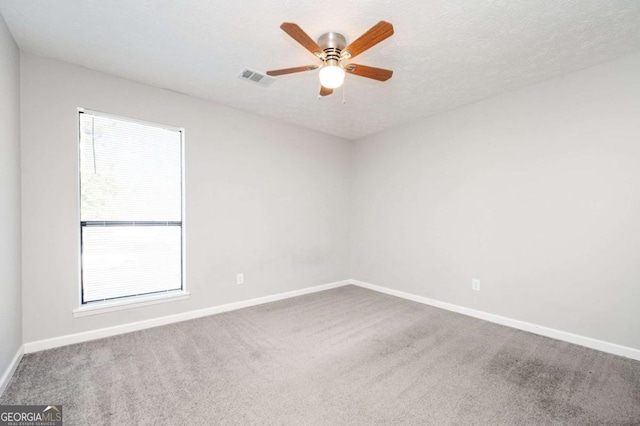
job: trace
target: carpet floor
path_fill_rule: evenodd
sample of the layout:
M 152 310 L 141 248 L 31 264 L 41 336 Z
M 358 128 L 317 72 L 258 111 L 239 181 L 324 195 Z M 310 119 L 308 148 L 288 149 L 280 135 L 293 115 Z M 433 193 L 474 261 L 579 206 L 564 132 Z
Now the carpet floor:
M 132 424 L 145 425 L 277 424 L 282 425 L 410 425 L 526 425 L 531 424 L 640 425 L 640 362 L 634 361 L 352 286 L 348 286 L 231 312 L 94 341 L 25 355 L 1 400 L 0 404 L 62 404 L 66 425 Z

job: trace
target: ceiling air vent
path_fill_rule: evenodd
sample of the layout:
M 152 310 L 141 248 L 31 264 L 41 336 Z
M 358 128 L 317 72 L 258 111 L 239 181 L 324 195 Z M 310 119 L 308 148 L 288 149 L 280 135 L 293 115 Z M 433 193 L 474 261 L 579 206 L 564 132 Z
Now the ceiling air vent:
M 271 84 L 275 79 L 267 75 L 253 70 L 248 68 L 244 68 L 239 75 L 239 78 L 258 84 L 262 86 L 267 86 Z

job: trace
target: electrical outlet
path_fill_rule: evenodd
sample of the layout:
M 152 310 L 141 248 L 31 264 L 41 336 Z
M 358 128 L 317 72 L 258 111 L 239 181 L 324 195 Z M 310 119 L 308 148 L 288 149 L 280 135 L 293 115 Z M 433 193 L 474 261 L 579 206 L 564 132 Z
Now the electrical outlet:
M 243 273 L 239 273 L 236 278 L 237 284 L 243 284 L 244 282 L 244 275 Z
M 480 291 L 480 280 L 476 279 L 472 279 L 472 290 L 476 291 Z

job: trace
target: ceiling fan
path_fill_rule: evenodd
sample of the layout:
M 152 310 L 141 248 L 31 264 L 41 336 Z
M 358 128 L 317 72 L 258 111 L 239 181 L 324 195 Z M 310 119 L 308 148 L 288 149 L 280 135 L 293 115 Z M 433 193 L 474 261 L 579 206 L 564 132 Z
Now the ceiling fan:
M 380 81 L 385 81 L 392 77 L 393 71 L 389 70 L 351 63 L 347 64 L 342 63 L 350 60 L 394 34 L 393 25 L 385 21 L 380 21 L 356 40 L 347 45 L 345 37 L 341 34 L 334 32 L 329 32 L 320 36 L 317 43 L 306 34 L 297 24 L 285 22 L 279 27 L 285 32 L 323 62 L 320 66 L 310 65 L 267 71 L 268 75 L 275 76 L 313 70 L 320 68 L 319 76 L 321 84 L 320 96 L 326 96 L 332 94 L 334 89 L 340 87 L 344 81 L 345 73 L 347 73 Z

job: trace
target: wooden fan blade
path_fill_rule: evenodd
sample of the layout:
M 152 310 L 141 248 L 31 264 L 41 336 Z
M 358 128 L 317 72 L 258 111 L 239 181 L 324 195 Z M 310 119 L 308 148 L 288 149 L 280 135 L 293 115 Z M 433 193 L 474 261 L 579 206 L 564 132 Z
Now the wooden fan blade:
M 320 91 L 320 96 L 325 96 L 330 95 L 333 93 L 333 89 L 327 88 L 323 86 L 321 86 Z
M 302 30 L 297 24 L 293 23 L 284 22 L 280 27 L 286 33 L 309 51 L 313 54 L 319 57 L 323 57 L 324 53 L 321 47 Z
M 393 25 L 385 21 L 380 21 L 356 40 L 349 44 L 342 52 L 343 56 L 347 56 L 353 58 L 394 34 Z
M 310 65 L 308 66 L 303 66 L 290 68 L 282 69 L 267 71 L 266 75 L 273 76 L 277 76 L 281 75 L 294 73 L 307 71 L 314 70 L 318 68 L 318 66 L 314 65 Z
M 385 81 L 391 78 L 393 74 L 393 71 L 379 68 L 366 66 L 362 65 L 350 64 L 345 67 L 345 69 L 347 72 L 352 74 L 380 81 Z

